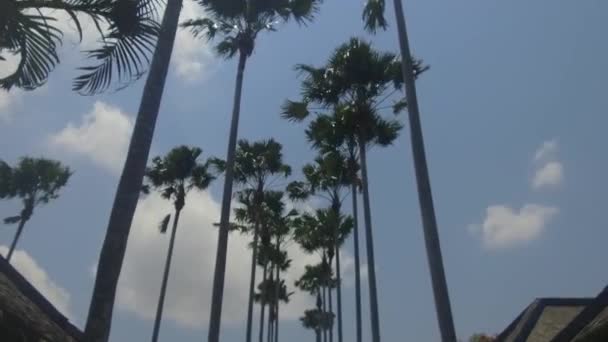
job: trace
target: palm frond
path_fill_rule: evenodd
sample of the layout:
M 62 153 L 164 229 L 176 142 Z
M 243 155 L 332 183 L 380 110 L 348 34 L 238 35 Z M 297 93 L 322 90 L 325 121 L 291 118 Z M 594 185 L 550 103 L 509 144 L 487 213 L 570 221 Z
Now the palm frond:
M 103 46 L 99 48 L 88 51 L 87 56 L 99 64 L 80 68 L 84 73 L 74 80 L 73 89 L 83 94 L 91 95 L 107 90 L 111 84 L 114 72 L 118 79 L 119 89 L 139 79 L 145 73 L 155 46 L 160 27 L 158 23 L 153 20 L 149 7 L 152 0 L 139 0 L 135 1 L 118 1 L 117 5 L 122 3 L 126 5 L 119 5 L 111 10 L 110 31 L 105 37 Z
M 293 122 L 299 122 L 307 118 L 310 113 L 308 109 L 308 104 L 305 102 L 300 102 L 288 100 L 282 105 L 282 110 L 281 115 L 283 118 Z
M 364 21 L 364 26 L 367 31 L 371 33 L 376 33 L 378 29 L 386 30 L 388 24 L 384 16 L 385 10 L 385 0 L 367 0 L 363 12 L 362 17 Z
M 160 223 L 158 228 L 159 228 L 160 233 L 163 234 L 167 231 L 171 216 L 171 214 L 167 214 Z
M 14 86 L 28 90 L 36 88 L 44 84 L 47 80 L 49 74 L 59 62 L 56 50 L 61 41 L 62 35 L 61 31 L 52 25 L 57 20 L 49 16 L 24 14 L 15 11 L 0 28 L 5 32 L 0 33 L 0 50 L 6 50 L 10 53 L 19 54 L 21 59 L 14 73 L 0 79 L 0 88 L 8 90 Z
M 198 37 L 204 34 L 208 41 L 214 38 L 218 30 L 218 26 L 212 19 L 206 18 L 198 18 L 200 19 L 195 19 L 187 20 L 179 25 L 184 28 L 189 28 L 194 37 Z
M 4 218 L 3 222 L 5 223 L 3 224 L 15 224 L 17 223 L 21 220 L 21 216 L 17 215 L 19 216 L 13 216 Z

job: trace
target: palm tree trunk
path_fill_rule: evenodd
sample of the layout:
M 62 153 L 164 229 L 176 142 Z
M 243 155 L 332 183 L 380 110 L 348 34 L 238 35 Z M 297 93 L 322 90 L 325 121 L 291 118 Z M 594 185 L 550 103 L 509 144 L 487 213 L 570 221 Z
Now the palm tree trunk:
M 272 332 L 273 326 L 273 314 L 274 306 L 272 302 L 268 304 L 268 320 L 267 325 L 268 323 L 267 334 L 267 342 L 271 342 L 272 341 L 273 331 Z M 270 276 L 271 280 L 273 278 L 272 273 L 273 275 L 273 268 L 272 266 L 270 272 Z
M 278 324 L 279 326 L 278 315 L 279 302 L 280 292 L 280 265 L 276 263 L 276 272 L 274 302 L 274 317 L 275 321 L 274 336 L 274 342 L 278 342 Z M 280 252 L 280 237 L 277 235 L 276 241 L 277 245 L 277 249 L 278 255 Z
M 368 182 L 366 155 L 366 148 L 364 139 L 359 136 L 360 161 L 362 178 L 364 213 L 368 267 L 368 274 L 370 297 L 370 313 L 372 333 L 372 342 L 380 342 L 380 334 L 376 278 L 373 239 L 373 235 L 371 219 L 371 213 Z
M 333 308 L 332 291 L 332 287 L 330 284 L 328 287 L 327 293 L 328 291 L 328 309 L 330 313 L 333 313 Z M 329 342 L 333 342 L 333 335 L 334 330 L 333 329 L 334 325 L 333 322 L 333 318 L 330 322 L 329 337 Z M 331 265 L 331 259 L 329 264 Z
M 262 294 L 262 300 L 260 301 L 261 305 L 260 321 L 259 332 L 259 342 L 263 342 L 264 330 L 265 307 L 265 301 Z M 262 284 L 266 284 L 265 283 L 267 279 L 267 263 L 265 263 L 263 269 L 263 275 Z
M 250 282 L 249 295 L 248 308 L 247 319 L 246 338 L 246 342 L 251 342 L 252 334 L 253 305 L 254 300 L 255 278 L 257 259 L 257 255 L 259 235 L 259 222 L 257 219 L 254 225 L 254 235 L 252 257 L 251 271 Z
M 337 287 L 337 310 L 338 332 L 338 342 L 343 342 L 342 329 L 342 310 L 341 287 L 341 279 L 340 256 L 340 248 L 336 243 L 336 252 L 335 250 L 336 258 L 336 265 Z
M 18 227 L 11 245 L 7 255 L 6 260 L 9 264 L 11 259 L 11 258 L 23 230 L 25 224 L 27 220 L 22 218 L 23 219 L 20 219 Z
M 90 342 L 108 342 L 111 327 L 112 315 L 117 285 L 125 253 L 131 225 L 139 197 L 165 83 L 175 39 L 179 16 L 182 5 L 182 0 L 168 0 L 163 18 L 156 48 L 152 60 L 148 77 L 145 84 L 139 109 L 123 170 L 115 197 L 106 233 L 99 260 L 94 288 L 84 333 L 83 340 Z
M 170 269 L 173 252 L 175 238 L 180 214 L 182 210 L 176 210 L 169 245 L 165 266 L 161 287 L 159 299 L 154 326 L 152 338 L 152 342 L 158 341 L 159 330 L 162 317 L 164 302 L 168 280 Z
M 326 317 L 327 309 L 327 288 L 324 284 L 322 287 L 322 294 L 323 310 L 323 314 L 324 319 Z M 323 338 L 324 342 L 328 342 L 328 330 L 325 326 L 325 322 L 323 322 Z
M 356 311 L 356 342 L 362 342 L 362 328 L 361 305 L 361 290 L 360 267 L 359 243 L 358 220 L 357 188 L 357 186 L 354 182 L 351 187 L 352 187 L 352 209 L 354 221 L 353 234 L 354 247 L 355 269 L 355 291 L 356 299 L 355 297 Z
M 443 342 L 451 342 L 456 341 L 456 337 L 448 290 L 442 258 L 432 194 L 426 158 L 414 77 L 413 68 L 403 8 L 401 0 L 394 0 L 395 11 L 402 61 L 402 70 L 406 91 L 406 97 L 410 126 L 410 134 L 422 220 L 427 254 L 434 294 L 437 316 Z
M 208 338 L 208 342 L 219 342 L 220 327 L 226 266 L 229 225 L 230 210 L 232 195 L 233 177 L 235 154 L 237 140 L 243 79 L 247 56 L 242 50 L 239 54 L 233 107 L 226 163 L 225 180 L 223 191 L 222 203 L 216 260 L 213 285 L 211 309 Z

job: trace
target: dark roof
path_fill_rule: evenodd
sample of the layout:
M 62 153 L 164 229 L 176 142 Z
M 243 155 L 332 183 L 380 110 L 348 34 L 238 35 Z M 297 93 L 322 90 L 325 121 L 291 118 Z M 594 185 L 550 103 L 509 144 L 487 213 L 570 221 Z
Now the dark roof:
M 538 298 L 516 317 L 516 318 L 502 333 L 497 336 L 497 341 L 504 342 L 543 342 L 550 341 L 565 326 L 572 320 L 587 306 L 593 302 L 594 298 Z
M 14 268 L 0 255 L 0 331 L 4 334 L 11 333 L 1 329 L 7 329 L 21 336 L 25 334 L 36 336 L 38 340 L 45 340 L 51 342 L 72 342 L 81 340 L 82 333 L 33 286 Z M 18 329 L 22 331 L 16 333 Z
M 603 337 L 608 338 L 608 286 L 603 291 L 572 320 L 551 342 L 578 341 L 589 341 L 600 340 L 592 337 L 603 333 Z

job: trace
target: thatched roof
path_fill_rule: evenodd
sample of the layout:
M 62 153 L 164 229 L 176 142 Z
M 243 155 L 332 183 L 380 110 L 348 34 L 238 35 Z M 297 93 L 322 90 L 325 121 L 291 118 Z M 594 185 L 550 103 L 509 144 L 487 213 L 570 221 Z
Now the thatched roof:
M 539 298 L 523 310 L 509 326 L 497 337 L 497 341 L 505 342 L 608 342 L 608 287 L 595 298 Z
M 16 270 L 0 255 L 0 335 L 3 341 L 28 342 L 75 342 L 81 340 L 82 333 L 73 325 L 41 294 Z

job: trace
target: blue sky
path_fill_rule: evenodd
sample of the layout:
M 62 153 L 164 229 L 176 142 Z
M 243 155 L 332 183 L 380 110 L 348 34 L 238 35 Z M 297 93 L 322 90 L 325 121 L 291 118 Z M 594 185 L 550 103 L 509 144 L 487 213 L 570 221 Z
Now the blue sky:
M 466 1 L 454 2 L 410 0 L 405 2 L 412 49 L 432 67 L 418 82 L 424 132 L 446 270 L 458 336 L 463 339 L 475 332 L 499 333 L 535 296 L 592 296 L 608 283 L 604 260 L 608 259 L 605 196 L 608 192 L 606 152 L 608 53 L 605 37 L 608 5 L 605 1 Z M 79 61 L 72 37 L 67 37 L 63 62 L 44 88 L 29 93 L 0 93 L 0 158 L 12 162 L 25 155 L 48 156 L 64 161 L 76 171 L 59 200 L 37 210 L 25 230 L 14 260 L 18 267 L 82 327 L 94 279 L 92 275 L 104 234 L 126 144 L 143 81 L 123 91 L 96 97 L 82 97 L 70 92 L 70 80 Z M 382 332 L 384 341 L 435 341 L 439 338 L 421 229 L 407 129 L 392 148 L 371 150 L 369 162 Z M 292 68 L 295 63 L 322 64 L 333 48 L 354 35 L 365 36 L 360 19 L 362 2 L 326 1 L 316 21 L 307 27 L 286 26 L 278 32 L 261 36 L 246 71 L 239 137 L 254 139 L 273 137 L 284 144 L 287 161 L 296 169 L 313 157 L 300 126 L 281 121 L 278 108 L 285 99 L 297 97 L 299 83 Z M 151 154 L 158 155 L 181 143 L 202 147 L 206 156 L 225 154 L 236 62 L 216 59 L 205 44 L 180 33 Z M 209 192 L 190 196 L 178 237 L 161 336 L 166 341 L 201 341 L 205 336 L 215 240 L 212 222 L 217 222 L 221 182 L 214 183 Z M 137 212 L 121 283 L 112 332 L 113 342 L 148 340 L 152 327 L 151 313 L 158 293 L 167 238 L 158 234 L 154 226 L 170 207 L 152 196 L 142 202 Z M 244 237 L 231 236 L 223 341 L 231 342 L 243 339 L 247 258 Z M 281 328 L 285 341 L 310 341 L 314 334 L 301 328 L 296 315 L 310 303 L 303 295 L 288 306 Z M 345 340 L 351 340 L 354 332 L 352 268 L 345 267 Z M 378 49 L 397 51 L 392 6 L 388 6 L 391 29 L 371 38 Z M 0 203 L 1 218 L 19 211 L 17 201 Z M 15 227 L 0 228 L 0 245 L 9 245 Z M 298 268 L 314 259 L 291 247 Z M 353 258 L 350 240 L 344 250 L 346 264 Z M 197 8 L 188 3 L 184 12 L 190 16 Z M 365 319 L 364 334 L 369 337 L 369 321 Z

